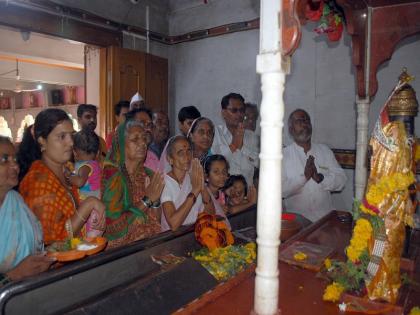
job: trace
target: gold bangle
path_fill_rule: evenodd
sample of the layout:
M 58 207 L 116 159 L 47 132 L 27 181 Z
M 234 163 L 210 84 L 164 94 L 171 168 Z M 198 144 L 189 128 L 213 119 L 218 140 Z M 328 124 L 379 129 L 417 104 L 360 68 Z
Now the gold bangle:
M 70 217 L 65 223 L 65 228 L 67 232 L 68 236 L 69 239 L 73 238 L 73 230 L 72 225 Z
M 78 218 L 82 220 L 84 222 L 86 222 L 87 219 L 83 218 L 79 213 L 77 210 L 75 212 Z

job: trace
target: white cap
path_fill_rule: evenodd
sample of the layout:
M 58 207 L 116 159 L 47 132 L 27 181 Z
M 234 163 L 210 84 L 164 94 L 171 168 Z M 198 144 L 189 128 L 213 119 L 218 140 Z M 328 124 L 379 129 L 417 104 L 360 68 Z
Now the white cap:
M 130 105 L 135 102 L 142 101 L 143 101 L 143 99 L 141 95 L 138 92 L 131 98 Z

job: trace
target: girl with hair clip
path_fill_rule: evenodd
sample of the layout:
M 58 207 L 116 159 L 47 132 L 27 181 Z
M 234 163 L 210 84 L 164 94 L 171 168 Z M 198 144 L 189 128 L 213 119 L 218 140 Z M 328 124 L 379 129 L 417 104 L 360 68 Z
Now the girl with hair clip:
M 193 158 L 198 158 L 202 166 L 207 157 L 212 155 L 211 148 L 213 143 L 214 133 L 214 126 L 213 122 L 209 119 L 205 117 L 199 117 L 193 121 L 189 130 L 186 137 L 190 140 L 192 149 Z
M 247 183 L 243 175 L 231 175 L 228 179 L 223 189 L 224 193 L 225 193 L 227 213 L 234 214 L 245 210 L 256 204 L 257 200 L 257 191 L 254 185 L 247 187 Z

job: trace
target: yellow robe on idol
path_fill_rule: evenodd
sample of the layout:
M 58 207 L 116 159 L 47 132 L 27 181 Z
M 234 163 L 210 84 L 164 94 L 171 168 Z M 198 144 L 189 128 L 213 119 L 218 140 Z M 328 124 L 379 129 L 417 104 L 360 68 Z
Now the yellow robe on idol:
M 405 236 L 405 226 L 413 214 L 414 208 L 410 199 L 409 193 L 407 189 L 390 192 L 380 202 L 377 207 L 379 211 L 378 216 L 383 219 L 385 230 L 385 244 L 382 257 L 379 262 L 379 266 L 378 270 L 372 279 L 367 284 L 368 297 L 373 300 L 384 300 L 391 303 L 396 303 L 398 296 L 398 291 L 401 285 L 400 272 L 400 262 Z M 382 130 L 387 139 L 392 140 L 391 146 L 395 149 L 391 150 L 379 142 L 377 138 L 372 137 L 370 143 L 373 149 L 373 154 L 371 158 L 371 169 L 366 192 L 369 191 L 370 187 L 378 183 L 384 176 L 389 177 L 397 173 L 408 174 L 412 171 L 412 149 L 407 137 L 403 122 L 395 121 L 385 125 Z M 372 255 L 374 239 L 370 243 L 369 253 Z M 392 186 L 392 180 L 388 183 Z

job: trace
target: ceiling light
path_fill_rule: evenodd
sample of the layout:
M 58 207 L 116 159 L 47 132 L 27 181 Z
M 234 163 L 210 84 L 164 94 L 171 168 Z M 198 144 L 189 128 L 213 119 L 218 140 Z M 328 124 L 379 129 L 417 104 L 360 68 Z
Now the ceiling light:
M 37 90 L 42 90 L 43 88 L 42 84 L 38 84 L 37 86 Z
M 30 39 L 31 32 L 30 31 L 22 30 L 20 31 L 21 33 L 22 40 L 26 42 L 27 41 Z

